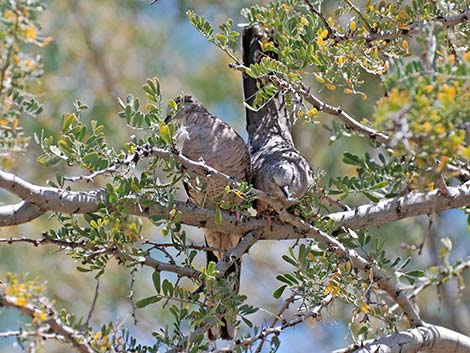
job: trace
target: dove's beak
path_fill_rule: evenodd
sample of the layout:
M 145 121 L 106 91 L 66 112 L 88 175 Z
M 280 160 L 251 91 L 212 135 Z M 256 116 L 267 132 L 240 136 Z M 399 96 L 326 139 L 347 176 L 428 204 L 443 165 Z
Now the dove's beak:
M 283 194 L 289 202 L 297 202 L 298 200 L 293 196 L 289 190 L 289 186 L 284 186 L 280 188 Z
M 283 194 L 286 198 L 287 199 L 289 200 L 291 197 L 288 187 L 289 186 L 285 186 L 281 187 L 281 190 Z

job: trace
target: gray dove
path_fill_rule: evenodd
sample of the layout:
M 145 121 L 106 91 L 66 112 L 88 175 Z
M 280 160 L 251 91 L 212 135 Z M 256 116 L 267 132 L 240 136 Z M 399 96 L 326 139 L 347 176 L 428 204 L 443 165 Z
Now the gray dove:
M 254 187 L 263 191 L 268 192 L 279 198 L 285 207 L 289 207 L 303 196 L 313 184 L 314 180 L 312 168 L 308 162 L 295 147 L 291 136 L 289 113 L 281 93 L 277 93 L 270 101 L 257 111 L 246 108 L 246 117 L 252 168 L 252 175 Z M 243 34 L 243 55 L 244 65 L 248 68 L 251 64 L 259 62 L 262 56 L 269 55 L 262 52 L 259 42 L 259 35 L 253 27 L 247 27 Z M 260 82 L 245 74 L 243 80 L 245 102 L 252 107 Z M 268 207 L 260 202 L 257 207 L 260 212 Z
M 187 136 L 182 145 L 181 154 L 195 161 L 203 160 L 209 166 L 234 178 L 239 182 L 248 181 L 250 174 L 250 158 L 247 146 L 238 133 L 229 125 L 210 113 L 198 100 L 190 96 L 175 98 L 179 108 L 174 118 L 186 132 Z M 205 175 L 198 175 L 201 184 L 207 183 L 207 189 L 202 193 L 190 183 L 184 186 L 191 202 L 209 207 L 215 207 L 214 198 L 224 193 L 226 183 L 211 179 Z M 225 251 L 230 249 L 237 245 L 241 237 L 241 234 L 228 234 L 212 230 L 206 229 L 204 234 L 207 246 L 221 249 L 221 251 L 207 251 L 207 262 L 213 261 L 217 263 L 223 256 Z M 224 339 L 233 339 L 235 332 L 234 322 L 236 318 L 230 318 L 222 317 L 225 326 L 219 327 L 211 327 L 208 331 L 208 335 L 211 340 L 216 340 L 219 336 Z M 240 260 L 229 268 L 225 275 L 233 284 L 234 291 L 238 292 L 239 288 L 241 262 Z

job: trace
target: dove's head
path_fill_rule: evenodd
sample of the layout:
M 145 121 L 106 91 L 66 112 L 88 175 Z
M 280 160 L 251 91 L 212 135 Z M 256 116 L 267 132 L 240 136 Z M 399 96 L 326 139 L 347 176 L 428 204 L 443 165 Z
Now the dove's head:
M 203 111 L 206 111 L 200 101 L 195 98 L 191 96 L 178 96 L 172 100 L 176 103 L 176 107 L 169 105 L 167 109 L 167 116 L 165 120 L 166 124 L 172 120 L 176 120 L 182 125 L 186 125 L 187 121 L 191 114 Z
M 270 182 L 266 183 L 269 189 L 264 191 L 269 192 L 280 199 L 287 206 L 296 202 L 303 197 L 313 183 L 313 173 L 310 166 L 307 161 L 302 158 L 296 162 L 292 161 L 281 161 L 272 165 L 270 169 Z

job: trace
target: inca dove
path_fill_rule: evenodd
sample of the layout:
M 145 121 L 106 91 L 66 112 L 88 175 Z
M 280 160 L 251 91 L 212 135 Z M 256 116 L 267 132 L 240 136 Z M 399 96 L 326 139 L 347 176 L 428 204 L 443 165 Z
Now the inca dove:
M 191 159 L 197 161 L 202 160 L 208 165 L 234 178 L 239 182 L 248 181 L 250 173 L 250 157 L 246 144 L 236 131 L 229 125 L 213 115 L 196 99 L 188 95 L 183 98 L 176 98 L 179 108 L 173 119 L 177 120 L 186 131 L 188 136 L 183 143 L 181 153 Z M 202 184 L 207 183 L 207 188 L 204 193 L 196 190 L 195 185 L 184 185 L 191 201 L 196 204 L 211 207 L 215 206 L 213 198 L 224 193 L 226 183 L 220 182 L 203 175 L 198 175 Z M 205 230 L 205 239 L 208 246 L 220 249 L 223 251 L 207 252 L 207 260 L 216 262 L 221 259 L 225 251 L 237 245 L 241 237 L 241 234 L 228 234 L 211 230 Z M 232 339 L 235 332 L 234 323 L 236 318 L 221 318 L 225 325 L 221 328 L 215 327 L 210 328 L 208 332 L 209 338 L 213 340 L 219 336 L 224 339 Z M 226 277 L 233 282 L 233 288 L 237 293 L 239 289 L 240 273 L 241 264 L 238 260 L 226 273 Z
M 295 147 L 291 135 L 289 114 L 282 95 L 278 92 L 270 101 L 257 111 L 246 109 L 247 127 L 251 158 L 253 183 L 254 187 L 279 197 L 286 208 L 304 195 L 313 183 L 313 172 L 308 162 L 298 151 Z M 244 65 L 248 67 L 252 64 L 260 61 L 261 56 L 266 54 L 262 53 L 259 42 L 259 36 L 255 28 L 249 27 L 244 30 L 243 37 L 243 53 Z M 245 75 L 243 79 L 245 100 L 247 104 L 252 105 L 257 91 L 259 82 Z M 263 210 L 267 205 L 258 204 L 258 210 Z

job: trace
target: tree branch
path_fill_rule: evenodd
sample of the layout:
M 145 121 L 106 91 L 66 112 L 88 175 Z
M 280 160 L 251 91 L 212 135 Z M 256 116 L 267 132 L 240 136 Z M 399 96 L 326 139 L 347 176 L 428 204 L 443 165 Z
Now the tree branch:
M 424 193 L 412 192 L 404 196 L 382 200 L 375 204 L 365 204 L 348 211 L 332 213 L 325 216 L 336 222 L 341 226 L 353 229 L 359 229 L 365 226 L 373 225 L 378 226 L 398 220 L 466 206 L 470 204 L 470 183 L 457 187 L 447 187 L 449 197 L 444 195 L 438 190 Z M 215 211 L 176 200 L 172 205 L 162 209 L 154 207 L 141 208 L 137 199 L 130 207 L 129 214 L 141 217 L 147 217 L 166 214 L 173 208 L 180 212 L 181 223 L 193 226 L 217 230 L 227 233 L 242 234 L 255 230 L 262 231 L 261 239 L 269 239 L 276 240 L 305 238 L 307 234 L 302 234 L 299 230 L 288 224 L 273 220 L 272 227 L 266 224 L 265 220 L 258 217 L 239 219 L 228 212 L 222 212 L 223 218 L 220 224 L 215 222 Z M 27 199 L 20 204 L 29 212 L 34 215 L 40 216 L 46 211 L 77 214 L 98 212 L 98 202 L 105 201 L 104 190 L 100 189 L 89 191 L 76 192 L 39 186 L 29 183 L 18 177 L 0 170 L 0 187 L 12 192 Z M 0 206 L 0 226 L 21 224 L 25 222 L 14 222 L 34 219 L 32 217 L 20 218 L 3 211 L 15 206 Z
M 429 21 L 425 21 L 413 22 L 407 26 L 402 28 L 398 28 L 393 31 L 388 31 L 386 32 L 382 31 L 371 33 L 365 36 L 366 42 L 386 40 L 392 40 L 404 36 L 410 36 L 423 30 L 423 28 L 431 23 L 440 24 L 446 28 L 453 27 L 470 20 L 470 9 L 467 10 L 459 14 L 446 17 L 437 17 Z
M 69 343 L 73 345 L 76 350 L 81 353 L 92 353 L 94 352 L 90 345 L 88 344 L 87 339 L 82 333 L 62 323 L 57 314 L 53 310 L 52 308 L 48 308 L 48 318 L 43 323 L 49 326 L 49 331 L 61 336 Z M 0 307 L 12 307 L 17 309 L 22 313 L 32 318 L 40 317 L 43 313 L 41 309 L 31 304 L 21 305 L 17 305 L 17 298 L 9 296 L 2 292 L 0 292 Z
M 312 238 L 326 246 L 328 250 L 333 252 L 339 259 L 346 259 L 350 261 L 354 267 L 372 276 L 374 282 L 377 283 L 378 287 L 386 292 L 400 307 L 408 319 L 411 326 L 413 327 L 422 325 L 422 321 L 415 307 L 411 302 L 403 291 L 399 289 L 397 285 L 376 266 L 358 254 L 355 250 L 346 248 L 342 243 L 319 229 L 305 222 L 298 217 L 290 214 L 285 210 L 273 204 L 274 209 L 280 216 L 283 221 L 290 224 L 296 228 L 307 237 Z
M 326 216 L 339 224 L 352 229 L 358 229 L 367 226 L 378 226 L 405 218 L 414 217 L 420 215 L 424 215 L 451 209 L 463 207 L 470 205 L 470 184 L 464 184 L 458 187 L 447 187 L 448 192 L 448 196 L 444 195 L 440 190 L 436 190 L 425 193 L 412 192 L 400 197 L 382 200 L 375 204 L 371 204 L 363 205 L 349 211 L 333 213 Z
M 354 344 L 346 348 L 334 351 L 333 353 L 369 353 L 373 352 L 388 353 L 399 353 L 404 352 L 408 353 L 427 352 L 452 353 L 470 353 L 470 338 L 459 333 L 440 326 L 428 325 L 419 327 L 398 332 L 383 338 Z
M 282 323 L 282 324 L 275 327 L 270 327 L 262 330 L 257 334 L 253 336 L 246 339 L 241 340 L 231 347 L 224 348 L 216 350 L 215 353 L 232 352 L 236 352 L 236 349 L 242 347 L 252 346 L 256 341 L 260 340 L 264 341 L 268 336 L 273 335 L 278 335 L 282 333 L 286 328 L 295 326 L 305 321 L 310 318 L 316 319 L 320 316 L 321 310 L 330 304 L 334 300 L 333 295 L 329 294 L 323 298 L 320 303 L 313 308 L 310 312 L 299 315 L 296 319 Z
M 131 255 L 114 247 L 106 248 L 95 246 L 91 246 L 85 241 L 70 242 L 51 238 L 45 233 L 43 233 L 43 239 L 37 239 L 29 238 L 21 236 L 17 237 L 0 238 L 0 243 L 14 244 L 15 243 L 29 243 L 35 246 L 51 244 L 66 248 L 86 248 L 94 253 L 90 254 L 96 257 L 95 252 L 100 251 L 99 255 L 108 254 L 116 256 L 120 260 L 134 263 L 153 268 L 155 271 L 170 272 L 175 273 L 179 276 L 199 279 L 201 272 L 191 268 L 162 262 L 155 259 L 151 255 L 139 256 Z

